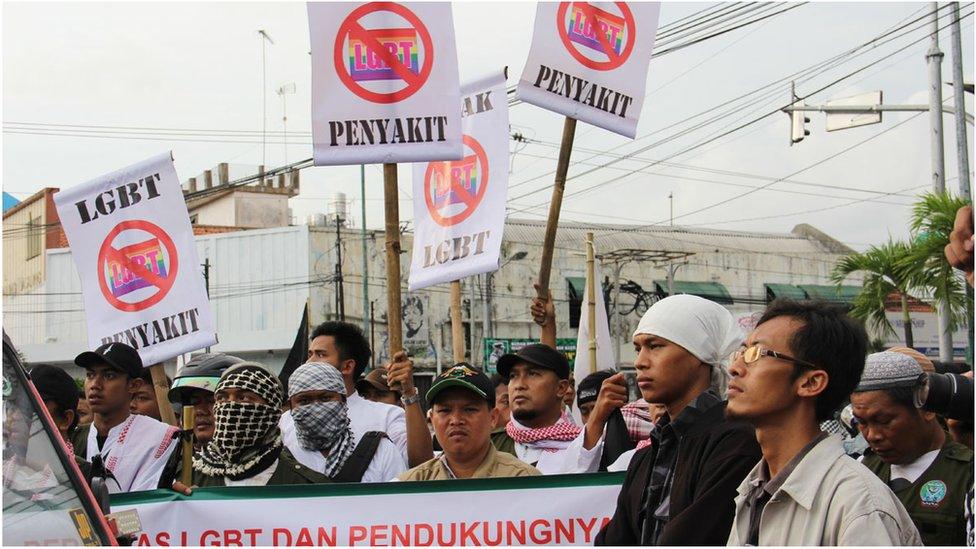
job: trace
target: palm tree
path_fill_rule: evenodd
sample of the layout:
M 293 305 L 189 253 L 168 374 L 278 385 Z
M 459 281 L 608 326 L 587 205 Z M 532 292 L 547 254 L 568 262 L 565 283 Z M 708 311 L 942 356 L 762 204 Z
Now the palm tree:
M 960 320 L 965 318 L 967 303 L 963 282 L 945 258 L 944 251 L 953 227 L 957 210 L 970 203 L 964 199 L 955 197 L 947 193 L 938 194 L 927 193 L 914 205 L 910 226 L 914 241 L 909 254 L 902 259 L 899 266 L 904 269 L 917 269 L 921 275 L 920 279 L 931 293 L 934 300 L 939 303 L 945 303 L 949 314 L 950 332 L 955 331 Z
M 902 316 L 904 323 L 904 338 L 906 347 L 914 347 L 911 319 L 908 304 L 908 293 L 916 284 L 917 273 L 903 267 L 905 258 L 911 253 L 911 246 L 904 242 L 891 240 L 880 246 L 873 246 L 863 253 L 854 253 L 839 260 L 831 274 L 831 280 L 840 287 L 851 274 L 860 272 L 864 275 L 862 289 L 854 301 L 850 315 L 863 320 L 877 331 L 886 336 L 895 334 L 895 330 L 886 315 L 885 302 L 894 291 L 900 293 Z

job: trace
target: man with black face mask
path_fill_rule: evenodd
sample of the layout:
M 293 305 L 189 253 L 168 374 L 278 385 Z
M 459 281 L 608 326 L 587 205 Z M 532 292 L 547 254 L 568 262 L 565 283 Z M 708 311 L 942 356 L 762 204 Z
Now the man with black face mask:
M 193 460 L 193 483 L 197 486 L 251 486 L 322 483 L 330 482 L 329 478 L 298 463 L 288 449 L 283 446 L 278 423 L 283 397 L 282 386 L 277 377 L 260 364 L 252 362 L 244 362 L 227 369 L 222 375 L 216 387 L 214 412 L 215 424 L 213 438 Z
M 398 449 L 383 432 L 371 431 L 356 437 L 350 427 L 344 379 L 338 369 L 327 363 L 311 362 L 298 367 L 289 379 L 289 401 L 298 441 L 286 441 L 286 445 L 300 463 L 317 472 L 325 474 L 335 482 L 387 482 L 407 469 L 406 461 Z

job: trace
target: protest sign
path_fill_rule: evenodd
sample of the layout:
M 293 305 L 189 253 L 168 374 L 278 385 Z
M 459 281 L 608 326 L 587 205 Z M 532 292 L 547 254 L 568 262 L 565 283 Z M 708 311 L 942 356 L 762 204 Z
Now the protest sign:
M 500 72 L 464 86 L 458 108 L 462 115 L 464 157 L 459 160 L 413 164 L 413 187 L 415 227 L 409 285 L 411 291 L 477 274 L 497 270 L 504 226 L 509 164 L 508 133 L 509 121 L 504 72 Z
M 165 153 L 55 194 L 54 199 L 82 284 L 90 348 L 111 342 L 123 342 L 137 349 L 146 366 L 216 343 L 211 308 L 197 258 L 196 247 L 182 191 L 170 153 Z
M 456 106 L 461 101 L 451 5 L 447 3 L 418 3 L 372 2 L 368 3 L 308 3 L 312 69 L 312 121 L 314 165 L 330 165 L 409 162 L 459 159 L 462 155 L 460 113 Z
M 557 3 L 539 2 L 530 52 L 518 85 L 518 97 L 524 101 L 634 139 L 643 102 L 648 68 L 657 29 L 660 3 L 596 2 L 567 2 Z
M 197 488 L 191 497 L 164 490 L 112 495 L 112 512 L 137 508 L 143 529 L 137 545 L 211 545 L 428 546 L 593 545 L 596 534 L 612 516 L 624 473 L 599 473 L 594 474 L 370 484 L 335 484 L 219 488 Z

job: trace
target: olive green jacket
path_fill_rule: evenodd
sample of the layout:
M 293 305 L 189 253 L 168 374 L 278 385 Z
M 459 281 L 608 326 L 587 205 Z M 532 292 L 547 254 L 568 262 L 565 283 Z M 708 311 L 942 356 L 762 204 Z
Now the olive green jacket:
M 283 448 L 274 472 L 266 485 L 279 485 L 309 484 L 332 483 L 330 478 L 299 463 L 287 448 Z M 208 475 L 194 469 L 193 474 L 193 485 L 199 487 L 217 487 L 226 485 L 224 477 L 216 477 Z
M 895 492 L 915 524 L 925 545 L 966 545 L 965 499 L 967 492 L 973 485 L 973 451 L 946 436 L 946 441 L 933 463 L 914 483 Z M 861 462 L 887 484 L 891 479 L 891 467 L 876 455 L 869 455 Z

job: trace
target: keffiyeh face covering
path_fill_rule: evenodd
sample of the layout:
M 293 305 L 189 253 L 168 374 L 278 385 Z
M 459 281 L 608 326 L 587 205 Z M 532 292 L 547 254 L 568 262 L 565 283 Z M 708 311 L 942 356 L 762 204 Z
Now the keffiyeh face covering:
M 325 475 L 332 477 L 337 474 L 353 451 L 355 439 L 350 427 L 347 405 L 344 401 L 316 402 L 295 407 L 292 411 L 292 416 L 295 422 L 297 438 L 304 449 L 322 452 L 326 459 Z M 333 366 L 323 363 L 308 363 L 297 368 L 289 379 L 289 397 L 310 391 L 329 391 L 345 395 L 345 384 L 339 371 Z
M 240 369 L 232 372 L 217 383 L 217 392 L 230 388 L 250 391 L 262 397 L 268 404 L 233 402 L 217 402 L 214 407 L 215 427 L 213 438 L 199 455 L 194 458 L 194 468 L 210 476 L 225 476 L 235 480 L 246 478 L 265 469 L 278 458 L 282 447 L 281 435 L 278 426 L 282 396 L 280 384 L 273 374 L 261 367 L 253 367 Z

